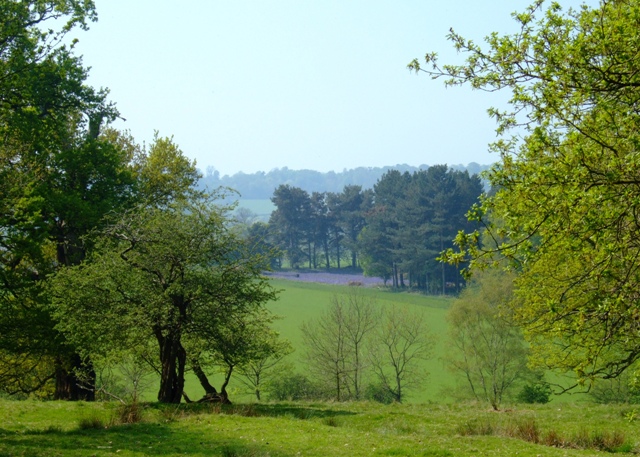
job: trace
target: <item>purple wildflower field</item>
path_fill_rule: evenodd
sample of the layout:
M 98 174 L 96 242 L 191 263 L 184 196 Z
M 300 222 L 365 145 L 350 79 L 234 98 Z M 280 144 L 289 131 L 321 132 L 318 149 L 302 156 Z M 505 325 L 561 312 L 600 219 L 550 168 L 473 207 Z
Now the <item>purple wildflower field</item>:
M 283 272 L 274 271 L 265 273 L 266 276 L 274 278 L 306 282 L 312 282 L 337 285 L 360 285 L 369 287 L 376 286 L 380 286 L 384 285 L 384 279 L 377 277 L 366 277 L 362 274 L 315 271 L 289 271 Z

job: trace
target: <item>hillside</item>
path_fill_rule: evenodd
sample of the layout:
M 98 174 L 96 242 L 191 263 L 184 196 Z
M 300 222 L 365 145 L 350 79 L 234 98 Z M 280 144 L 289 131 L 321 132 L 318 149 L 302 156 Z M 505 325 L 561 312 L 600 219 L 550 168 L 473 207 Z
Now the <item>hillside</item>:
M 232 188 L 239 192 L 242 199 L 269 199 L 273 194 L 274 189 L 282 184 L 286 184 L 303 189 L 308 192 L 341 192 L 346 185 L 360 185 L 364 189 L 372 188 L 381 176 L 388 171 L 393 169 L 411 173 L 429 168 L 429 165 L 411 166 L 404 164 L 399 164 L 394 166 L 376 167 L 361 167 L 335 172 L 331 171 L 326 173 L 310 170 L 292 170 L 286 167 L 282 168 L 276 168 L 268 172 L 258 172 L 249 174 L 241 172 L 231 175 L 222 175 L 211 167 L 205 172 L 199 184 L 201 188 L 213 189 L 222 186 Z M 482 165 L 472 162 L 466 166 L 462 165 L 451 165 L 450 168 L 457 170 L 466 170 L 471 174 L 477 174 L 490 168 L 490 165 Z

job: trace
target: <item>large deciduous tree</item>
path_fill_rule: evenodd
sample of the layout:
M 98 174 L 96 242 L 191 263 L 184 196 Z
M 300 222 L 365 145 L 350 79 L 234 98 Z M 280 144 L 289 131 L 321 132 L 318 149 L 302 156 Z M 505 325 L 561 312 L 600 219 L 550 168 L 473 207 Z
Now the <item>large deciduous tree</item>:
M 452 262 L 470 259 L 476 266 L 497 253 L 510 259 L 519 276 L 515 283 L 523 305 L 514 307 L 515 317 L 523 325 L 537 361 L 564 369 L 574 370 L 581 382 L 598 377 L 616 377 L 640 358 L 640 154 L 640 54 L 640 3 L 626 0 L 601 1 L 598 7 L 563 10 L 559 4 L 537 1 L 523 13 L 513 15 L 521 29 L 512 35 L 491 34 L 485 49 L 453 32 L 448 36 L 456 48 L 468 56 L 465 64 L 440 66 L 434 53 L 426 55 L 426 66 L 415 60 L 410 66 L 436 77 L 444 76 L 450 85 L 466 84 L 484 91 L 507 90 L 511 95 L 507 108 L 491 110 L 502 138 L 492 146 L 502 158 L 488 176 L 497 191 L 472 213 L 473 218 L 482 221 L 493 236 L 507 241 L 478 247 L 478 232 L 457 237 L 461 251 L 448 253 Z
M 155 364 L 160 374 L 159 402 L 179 403 L 183 395 L 185 370 L 190 359 L 202 353 L 211 354 L 227 363 L 229 369 L 245 361 L 251 337 L 246 326 L 254 329 L 263 324 L 253 318 L 265 302 L 275 298 L 275 292 L 260 274 L 266 263 L 262 257 L 247 251 L 246 246 L 227 225 L 225 209 L 215 206 L 207 199 L 173 200 L 160 208 L 143 205 L 127 212 L 104 230 L 97 241 L 98 247 L 90 258 L 79 266 L 60 271 L 52 281 L 50 292 L 53 297 L 60 330 L 88 356 L 107 357 L 114 352 L 147 346 L 149 340 L 154 340 L 157 348 Z M 245 338 L 241 342 L 235 336 Z
M 55 379 L 54 397 L 60 399 L 92 399 L 92 376 L 88 376 L 88 389 L 82 389 L 74 370 L 84 366 L 91 375 L 91 363 L 80 356 L 54 328 L 55 323 L 40 288 L 46 276 L 56 270 L 80 262 L 88 250 L 81 237 L 99 224 L 104 214 L 125 205 L 132 194 L 132 176 L 127 167 L 128 158 L 122 149 L 100 136 L 100 125 L 118 115 L 113 106 L 106 101 L 106 91 L 96 91 L 85 84 L 87 71 L 67 46 L 60 45 L 66 33 L 76 26 L 86 28 L 86 22 L 96 19 L 93 1 L 0 1 L 0 134 L 3 139 L 0 149 L 0 357 L 3 366 L 0 381 L 2 390 L 29 392 L 41 389 L 51 378 Z

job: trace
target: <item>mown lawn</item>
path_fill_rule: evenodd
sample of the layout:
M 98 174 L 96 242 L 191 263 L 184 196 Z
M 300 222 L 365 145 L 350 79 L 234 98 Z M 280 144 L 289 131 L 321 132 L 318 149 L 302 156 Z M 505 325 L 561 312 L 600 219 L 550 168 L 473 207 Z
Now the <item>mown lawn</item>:
M 249 457 L 322 456 L 600 456 L 609 454 L 592 449 L 574 449 L 580 437 L 608 437 L 617 432 L 624 442 L 619 448 L 628 451 L 616 455 L 634 455 L 640 445 L 640 421 L 633 418 L 633 407 L 619 406 L 556 405 L 512 407 L 501 412 L 491 412 L 484 405 L 468 404 L 381 405 L 369 403 L 327 403 L 247 404 L 221 408 L 217 405 L 188 405 L 172 406 L 145 403 L 141 423 L 117 425 L 118 405 L 111 403 L 79 403 L 15 401 L 0 400 L 0 456 L 245 456 Z M 541 441 L 552 435 L 564 439 L 566 447 L 554 447 L 525 441 L 522 434 L 536 429 Z M 469 431 L 485 433 L 469 435 Z

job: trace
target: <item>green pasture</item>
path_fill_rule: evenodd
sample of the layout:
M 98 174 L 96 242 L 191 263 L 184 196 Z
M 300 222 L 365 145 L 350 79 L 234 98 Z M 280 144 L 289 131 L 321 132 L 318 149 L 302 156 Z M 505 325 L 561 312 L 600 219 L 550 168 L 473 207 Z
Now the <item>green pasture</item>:
M 273 210 L 275 210 L 275 206 L 270 199 L 238 199 L 238 208 L 242 207 L 247 209 L 251 211 L 256 214 L 261 221 L 268 221 L 269 218 Z
M 300 329 L 303 322 L 318 318 L 329 305 L 334 296 L 349 292 L 349 286 L 341 286 L 280 280 L 273 280 L 273 285 L 281 291 L 279 300 L 268 306 L 274 313 L 282 318 L 273 325 L 282 335 L 292 343 L 296 351 L 291 358 L 300 367 L 304 362 L 304 343 Z M 425 296 L 421 294 L 399 293 L 376 288 L 361 288 L 360 292 L 373 298 L 378 306 L 389 306 L 394 303 L 418 309 L 426 314 L 430 332 L 434 335 L 436 342 L 432 359 L 425 365 L 429 375 L 422 390 L 410 395 L 408 400 L 417 402 L 442 400 L 442 390 L 451 385 L 452 379 L 450 373 L 443 369 L 442 356 L 446 348 L 445 341 L 446 326 L 445 315 L 451 299 Z
M 283 337 L 291 342 L 296 351 L 286 359 L 298 372 L 304 372 L 304 348 L 301 327 L 304 322 L 318 318 L 329 305 L 334 296 L 349 292 L 349 286 L 342 286 L 273 279 L 271 284 L 280 291 L 278 300 L 269 304 L 269 309 L 280 318 L 274 322 L 274 327 Z M 411 402 L 439 401 L 452 401 L 448 391 L 454 381 L 452 374 L 444 368 L 442 359 L 446 349 L 445 335 L 446 331 L 445 315 L 451 299 L 404 292 L 400 293 L 376 288 L 360 288 L 361 293 L 372 296 L 378 306 L 384 307 L 394 303 L 408 306 L 426 313 L 430 331 L 434 336 L 436 342 L 432 359 L 426 363 L 425 367 L 429 373 L 423 388 L 410 394 L 407 400 Z M 247 392 L 245 386 L 233 376 L 228 390 L 232 400 L 251 401 L 254 396 Z M 191 399 L 199 399 L 205 393 L 194 376 L 188 375 L 185 381 L 185 390 Z M 157 393 L 157 385 L 144 392 L 142 398 L 147 401 L 153 401 Z M 222 380 L 220 376 L 214 375 L 215 385 L 219 386 Z
M 397 292 L 375 288 L 360 288 L 361 293 L 371 296 L 380 307 L 389 306 L 394 303 L 407 306 L 425 313 L 429 324 L 429 330 L 435 339 L 435 345 L 431 359 L 425 363 L 424 367 L 429 374 L 420 389 L 410 392 L 405 401 L 411 403 L 422 403 L 426 402 L 449 403 L 457 401 L 461 398 L 456 395 L 456 386 L 465 381 L 447 369 L 444 362 L 447 354 L 448 346 L 446 339 L 447 324 L 445 316 L 452 299 L 447 297 L 427 296 L 417 293 Z M 279 299 L 269 304 L 269 309 L 280 318 L 274 322 L 274 327 L 283 337 L 291 342 L 295 351 L 284 360 L 298 372 L 305 373 L 304 345 L 301 327 L 304 322 L 318 318 L 329 305 L 334 296 L 349 292 L 351 287 L 274 279 L 271 284 L 280 291 Z M 256 398 L 234 375 L 228 388 L 232 401 L 249 402 Z M 185 391 L 193 401 L 203 397 L 204 392 L 195 376 L 188 372 L 185 381 Z M 552 403 L 574 403 L 589 400 L 585 394 L 565 394 L 552 397 Z M 146 401 L 155 401 L 158 387 L 157 382 L 153 382 L 142 394 L 141 398 Z M 568 384 L 567 379 L 550 372 L 549 381 L 564 385 Z M 220 387 L 222 380 L 221 374 L 212 373 L 211 378 L 215 386 Z
M 225 407 L 218 405 L 173 405 L 141 404 L 141 422 L 122 424 L 119 406 L 114 403 L 46 402 L 0 400 L 0 456 L 73 457 L 208 456 L 238 457 L 349 456 L 489 456 L 550 457 L 601 456 L 613 451 L 621 455 L 637 455 L 640 444 L 640 423 L 629 406 L 530 406 L 494 412 L 481 405 L 471 403 L 382 405 L 370 403 L 310 403 L 248 404 Z

